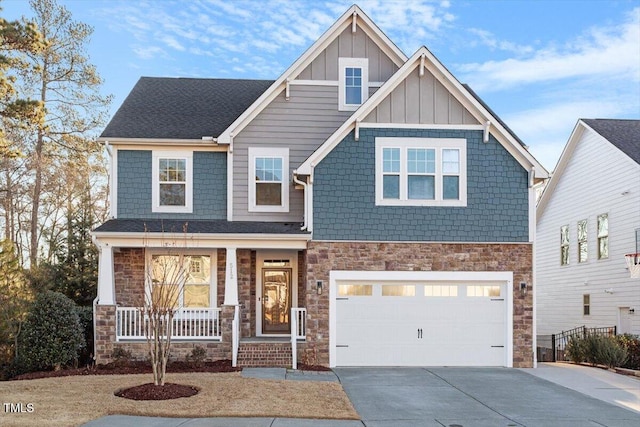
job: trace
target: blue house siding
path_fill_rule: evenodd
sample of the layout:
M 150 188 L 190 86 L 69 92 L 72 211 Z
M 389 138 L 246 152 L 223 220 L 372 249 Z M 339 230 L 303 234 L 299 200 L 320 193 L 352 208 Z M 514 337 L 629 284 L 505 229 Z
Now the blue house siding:
M 226 219 L 227 165 L 225 152 L 193 152 L 193 213 L 152 213 L 152 150 L 118 150 L 118 191 L 117 195 L 118 207 L 118 219 L 188 219 L 201 220 Z
M 483 131 L 420 130 L 410 129 L 360 129 L 360 140 L 355 142 L 353 131 L 327 156 L 316 166 L 314 176 L 314 233 L 314 240 L 417 241 L 472 242 L 528 242 L 528 173 L 492 136 L 488 144 L 482 141 Z M 377 137 L 465 138 L 467 142 L 467 207 L 458 207 L 375 206 L 375 141 Z

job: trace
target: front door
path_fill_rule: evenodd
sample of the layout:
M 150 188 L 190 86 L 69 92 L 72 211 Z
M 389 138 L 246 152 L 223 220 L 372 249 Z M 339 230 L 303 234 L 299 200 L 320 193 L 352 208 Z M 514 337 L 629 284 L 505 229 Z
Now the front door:
M 266 268 L 262 270 L 262 332 L 265 334 L 285 334 L 290 333 L 291 290 L 291 277 L 292 269 L 288 268 Z

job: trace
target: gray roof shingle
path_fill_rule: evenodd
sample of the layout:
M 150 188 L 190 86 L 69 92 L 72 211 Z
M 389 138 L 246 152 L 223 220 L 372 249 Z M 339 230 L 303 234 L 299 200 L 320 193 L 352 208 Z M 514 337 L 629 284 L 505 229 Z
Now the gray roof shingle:
M 640 164 L 640 120 L 624 119 L 580 119 L 595 131 L 614 145 L 637 163 Z
M 281 234 L 300 235 L 309 233 L 301 230 L 301 224 L 294 222 L 255 222 L 243 221 L 231 222 L 224 220 L 196 220 L 192 221 L 182 220 L 138 219 L 111 219 L 96 228 L 93 232 L 122 233 L 172 233 L 205 234 Z
M 101 138 L 194 139 L 200 139 L 204 136 L 218 136 L 263 93 L 274 82 L 264 80 L 217 79 L 172 78 L 141 77 L 102 133 Z

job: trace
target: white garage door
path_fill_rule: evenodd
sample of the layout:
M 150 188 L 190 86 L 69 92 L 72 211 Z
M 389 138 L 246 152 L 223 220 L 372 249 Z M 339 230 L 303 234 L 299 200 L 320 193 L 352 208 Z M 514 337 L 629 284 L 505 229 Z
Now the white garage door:
M 334 282 L 335 313 L 335 366 L 508 366 L 507 339 L 507 281 L 372 281 L 344 280 Z

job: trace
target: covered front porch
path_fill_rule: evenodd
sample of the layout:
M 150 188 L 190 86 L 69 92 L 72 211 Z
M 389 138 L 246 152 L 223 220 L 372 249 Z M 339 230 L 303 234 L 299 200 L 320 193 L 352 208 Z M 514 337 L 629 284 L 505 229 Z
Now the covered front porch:
M 102 233 L 98 229 L 94 234 L 94 240 L 100 250 L 98 296 L 94 302 L 94 314 L 96 325 L 96 363 L 106 363 L 111 361 L 115 349 L 122 348 L 132 352 L 133 357 L 146 358 L 146 341 L 145 326 L 148 322 L 142 310 L 153 282 L 154 261 L 162 257 L 172 257 L 184 265 L 189 274 L 186 284 L 178 299 L 178 308 L 170 326 L 172 338 L 172 359 L 185 358 L 196 346 L 206 348 L 208 360 L 231 359 L 234 366 L 240 362 L 248 366 L 252 364 L 242 352 L 255 351 L 261 359 L 260 364 L 270 363 L 264 355 L 273 351 L 261 352 L 260 347 L 277 346 L 286 349 L 285 353 L 290 355 L 286 366 L 296 367 L 298 345 L 306 340 L 306 245 L 309 234 L 299 233 L 291 235 L 220 235 L 169 235 L 165 232 L 121 235 Z M 274 366 L 282 365 L 282 357 Z

